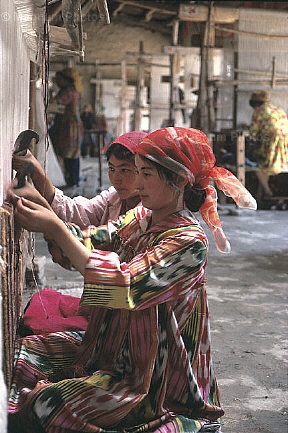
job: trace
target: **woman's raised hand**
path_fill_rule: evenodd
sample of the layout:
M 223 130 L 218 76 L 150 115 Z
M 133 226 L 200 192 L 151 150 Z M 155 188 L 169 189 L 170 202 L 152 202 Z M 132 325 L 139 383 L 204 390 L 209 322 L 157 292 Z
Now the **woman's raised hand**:
M 31 152 L 31 151 L 26 149 L 25 154 L 21 154 L 13 153 L 12 156 L 12 167 L 15 171 L 19 172 L 25 163 L 32 163 L 34 167 L 35 172 L 39 171 L 44 172 L 43 168 L 39 162 Z
M 50 203 L 52 203 L 54 196 L 55 192 L 55 188 L 52 183 L 49 177 L 45 171 L 40 163 L 30 151 L 31 150 L 27 150 L 25 154 L 23 155 L 15 153 L 12 156 L 12 167 L 16 172 L 20 172 L 22 168 L 25 164 L 33 164 L 33 169 L 30 175 L 34 185 L 43 197 Z M 34 200 L 31 198 L 32 202 Z

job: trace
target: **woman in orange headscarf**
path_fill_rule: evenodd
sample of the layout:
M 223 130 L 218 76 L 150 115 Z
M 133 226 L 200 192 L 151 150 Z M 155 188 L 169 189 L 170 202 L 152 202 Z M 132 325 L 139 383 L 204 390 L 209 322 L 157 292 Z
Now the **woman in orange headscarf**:
M 215 188 L 211 185 L 211 181 L 214 181 L 217 187 L 226 195 L 232 198 L 239 207 L 244 207 L 254 209 L 258 208 L 255 200 L 248 191 L 230 171 L 222 167 L 215 166 L 216 160 L 209 142 L 206 135 L 197 129 L 178 127 L 162 128 L 148 135 L 137 148 L 136 152 L 176 173 L 187 180 L 184 197 L 187 207 L 194 211 L 195 205 L 193 202 L 195 193 L 205 193 L 205 200 L 199 209 L 202 216 L 209 228 L 213 233 L 215 240 L 217 249 L 222 252 L 230 252 L 230 246 L 223 232 L 217 209 L 217 196 Z
M 129 211 L 123 219 L 99 228 L 91 226 L 83 231 L 73 225 L 68 227 L 49 209 L 21 198 L 16 203 L 16 218 L 25 229 L 41 232 L 59 246 L 75 267 L 85 277 L 81 306 L 89 306 L 91 314 L 86 332 L 65 332 L 26 337 L 19 341 L 14 373 L 9 401 L 10 425 L 13 431 L 36 433 L 42 429 L 45 433 L 102 432 L 181 432 L 220 431 L 219 419 L 224 415 L 212 363 L 208 306 L 205 286 L 208 251 L 208 240 L 193 212 L 199 210 L 214 234 L 217 247 L 221 252 L 228 252 L 230 248 L 222 229 L 216 206 L 216 195 L 210 183 L 210 178 L 240 205 L 255 208 L 255 201 L 239 181 L 228 171 L 215 166 L 215 159 L 207 138 L 200 130 L 182 128 L 164 128 L 145 136 L 136 149 L 135 165 L 138 173 L 138 187 L 141 200 L 147 211 L 143 213 L 143 205 Z M 106 250 L 101 250 L 104 241 Z

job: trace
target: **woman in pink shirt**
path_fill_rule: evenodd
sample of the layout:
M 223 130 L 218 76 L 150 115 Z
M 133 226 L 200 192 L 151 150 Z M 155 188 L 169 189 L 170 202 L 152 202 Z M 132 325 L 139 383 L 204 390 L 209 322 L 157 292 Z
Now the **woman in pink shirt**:
M 139 192 L 136 188 L 136 169 L 134 161 L 136 147 L 147 134 L 143 132 L 132 131 L 122 135 L 109 144 L 105 150 L 108 163 L 108 173 L 112 186 L 91 199 L 81 196 L 73 198 L 67 196 L 59 189 L 54 186 L 37 159 L 28 150 L 25 156 L 13 155 L 13 168 L 18 172 L 24 163 L 32 161 L 34 168 L 32 178 L 35 188 L 28 181 L 23 188 L 17 189 L 17 194 L 52 209 L 62 221 L 77 224 L 82 230 L 91 225 L 96 226 L 103 225 L 112 220 L 116 220 L 120 216 L 140 203 Z M 43 331 L 56 331 L 76 329 L 86 329 L 87 324 L 86 313 L 78 311 L 79 298 L 66 295 L 49 288 L 45 288 L 33 295 L 22 317 L 20 333 L 33 333 Z M 56 243 L 47 241 L 49 251 L 55 262 L 67 269 L 72 270 L 71 264 Z M 39 308 L 39 304 L 45 305 L 45 309 L 51 313 L 52 321 L 42 317 Z M 146 211 L 143 207 L 143 217 Z
M 37 159 L 28 150 L 25 156 L 13 155 L 13 167 L 16 171 L 20 170 L 24 163 L 33 162 L 34 170 L 31 176 L 34 186 L 38 191 L 47 201 L 59 218 L 67 222 L 72 222 L 83 228 L 89 225 L 100 225 L 105 224 L 110 220 L 115 220 L 122 214 L 136 206 L 140 201 L 136 187 L 136 174 L 134 160 L 134 156 L 135 148 L 139 143 L 147 134 L 143 132 L 134 131 L 123 134 L 113 141 L 106 149 L 106 155 L 108 163 L 109 176 L 112 186 L 91 199 L 81 196 L 73 198 L 67 196 L 59 189 L 54 186 Z M 19 190 L 19 195 L 37 202 L 42 202 L 41 195 L 35 196 L 35 189 L 27 182 L 25 187 Z

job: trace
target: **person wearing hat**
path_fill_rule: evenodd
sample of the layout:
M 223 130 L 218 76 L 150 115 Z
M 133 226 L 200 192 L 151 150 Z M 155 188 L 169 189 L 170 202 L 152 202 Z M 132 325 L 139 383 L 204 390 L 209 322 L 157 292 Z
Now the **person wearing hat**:
M 78 186 L 80 178 L 80 150 L 83 133 L 83 126 L 80 117 L 80 99 L 83 89 L 81 79 L 77 71 L 72 68 L 66 68 L 56 72 L 54 80 L 59 90 L 55 97 L 55 101 L 61 108 L 55 115 L 52 125 L 49 130 L 49 134 L 56 154 L 63 163 L 64 169 L 64 175 L 67 186 L 74 189 Z
M 254 157 L 258 164 L 257 176 L 266 196 L 272 196 L 273 194 L 269 185 L 269 177 L 288 170 L 288 122 L 287 115 L 283 109 L 277 107 L 270 102 L 270 96 L 268 92 L 263 90 L 257 90 L 252 93 L 249 103 L 254 110 L 251 123 L 249 129 L 250 138 L 256 140 L 257 146 L 254 152 Z
M 110 220 L 116 220 L 119 216 L 137 205 L 140 201 L 138 190 L 136 188 L 136 176 L 134 160 L 136 147 L 139 143 L 148 133 L 140 131 L 131 131 L 118 137 L 108 145 L 104 149 L 108 164 L 108 174 L 112 186 L 94 197 L 90 199 L 80 196 L 72 198 L 64 194 L 62 190 L 55 187 L 41 165 L 28 149 L 26 156 L 21 156 L 13 154 L 12 164 L 15 171 L 19 171 L 25 163 L 30 162 L 34 165 L 34 170 L 31 176 L 34 185 L 37 191 L 28 183 L 22 188 L 18 189 L 18 195 L 23 196 L 33 201 L 43 202 L 41 196 L 46 200 L 59 218 L 66 222 L 72 222 L 78 225 L 82 229 L 89 225 L 94 225 L 96 226 L 105 224 Z
M 212 361 L 208 304 L 205 286 L 208 255 L 208 239 L 194 212 L 199 211 L 213 233 L 217 250 L 228 254 L 230 246 L 223 230 L 217 210 L 217 196 L 211 180 L 240 206 L 256 209 L 256 202 L 239 180 L 225 168 L 216 166 L 212 148 L 205 134 L 197 129 L 170 127 L 149 133 L 136 148 L 137 186 L 142 205 L 130 210 L 125 217 L 100 228 L 90 227 L 83 231 L 63 223 L 53 212 L 45 207 L 22 198 L 15 203 L 15 217 L 18 223 L 27 230 L 41 232 L 59 246 L 84 278 L 81 306 L 89 306 L 91 313 L 86 333 L 66 332 L 28 336 L 18 341 L 14 371 L 9 400 L 9 426 L 22 433 L 54 432 L 73 433 L 98 431 L 113 432 L 179 432 L 221 431 L 220 418 L 224 415 Z M 143 205 L 148 211 L 143 215 Z M 105 250 L 100 248 L 105 240 Z M 88 240 L 92 249 L 86 247 Z

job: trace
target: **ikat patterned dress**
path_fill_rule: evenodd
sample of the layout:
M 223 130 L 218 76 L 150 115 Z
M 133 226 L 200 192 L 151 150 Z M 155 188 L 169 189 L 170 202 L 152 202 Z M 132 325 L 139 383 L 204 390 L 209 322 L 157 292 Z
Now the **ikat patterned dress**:
M 149 228 L 150 213 L 143 217 L 143 208 L 139 207 L 129 212 L 120 222 L 99 228 L 92 226 L 82 233 L 74 224 L 70 227 L 87 247 L 92 249 L 86 268 L 81 308 L 89 308 L 90 316 L 87 332 L 60 332 L 29 336 L 21 339 L 16 354 L 14 375 L 9 401 L 10 420 L 19 420 L 23 431 L 31 433 L 118 432 L 198 432 L 208 420 L 215 421 L 224 414 L 219 401 L 219 393 L 212 365 L 207 297 L 205 289 L 205 270 L 207 262 L 207 237 L 191 212 L 183 210 L 170 216 L 166 220 Z M 93 249 L 106 240 L 106 250 Z
M 283 109 L 276 107 L 270 103 L 265 103 L 258 107 L 254 111 L 251 124 L 249 130 L 250 136 L 259 140 L 259 146 L 255 151 L 255 156 L 258 163 L 258 167 L 269 175 L 275 175 L 281 172 L 288 171 L 288 122 L 287 115 Z
M 78 159 L 80 155 L 80 149 L 83 132 L 83 125 L 80 116 L 79 107 L 80 95 L 71 85 L 60 89 L 56 97 L 56 102 L 64 107 L 64 113 L 56 113 L 52 127 L 49 130 L 49 134 L 52 141 L 55 152 L 58 156 L 68 159 Z

